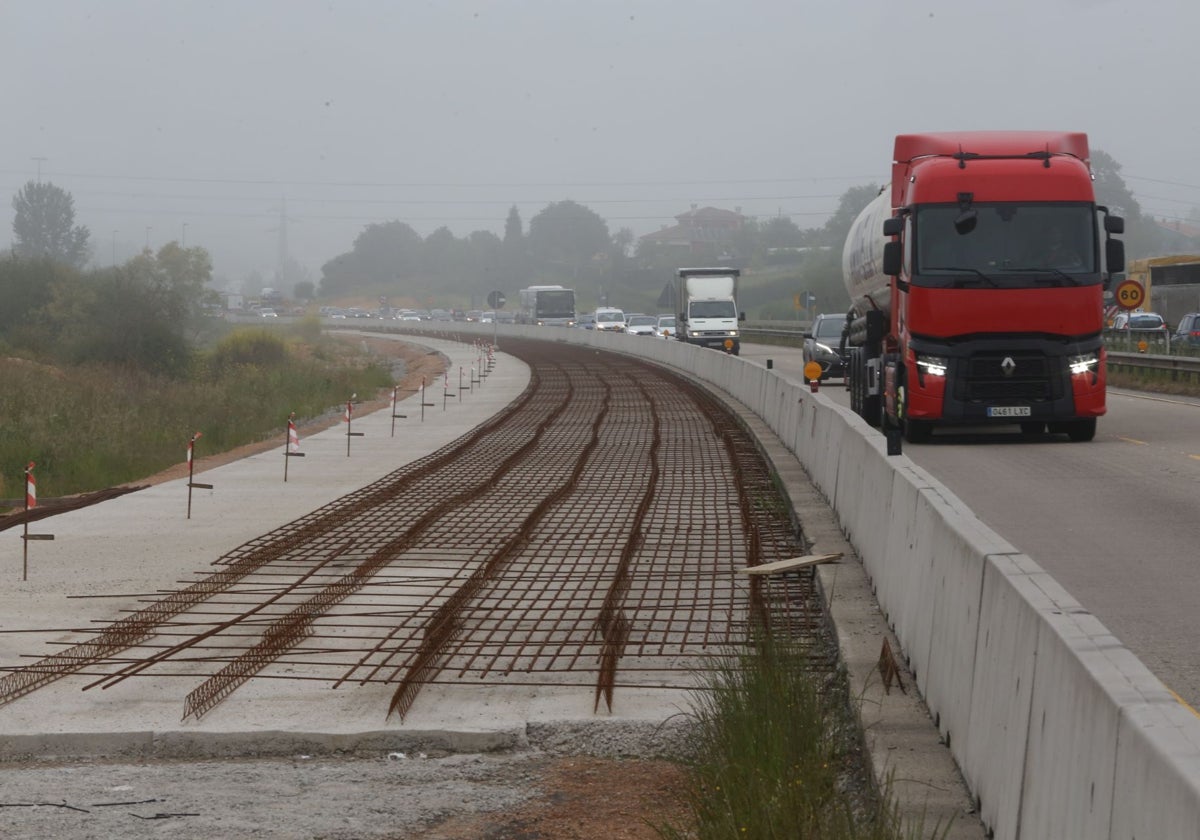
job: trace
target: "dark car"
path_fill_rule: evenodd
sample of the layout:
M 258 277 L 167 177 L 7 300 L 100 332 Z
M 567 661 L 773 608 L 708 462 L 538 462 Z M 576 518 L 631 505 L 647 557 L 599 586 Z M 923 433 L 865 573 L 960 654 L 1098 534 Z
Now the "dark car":
M 805 339 L 802 353 L 804 364 L 814 360 L 822 367 L 821 380 L 845 377 L 845 364 L 838 351 L 846 318 L 845 314 L 819 314 L 814 320 L 810 329 L 804 333 Z
M 1172 340 L 1194 347 L 1200 347 L 1200 312 L 1182 315 Z

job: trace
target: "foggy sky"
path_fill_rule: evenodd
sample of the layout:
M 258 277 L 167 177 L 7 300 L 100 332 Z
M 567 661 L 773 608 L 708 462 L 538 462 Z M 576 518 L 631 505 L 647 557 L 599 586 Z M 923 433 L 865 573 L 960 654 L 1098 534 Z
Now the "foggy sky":
M 215 274 L 235 280 L 256 269 L 269 279 L 276 269 L 285 203 L 288 253 L 320 279 L 320 265 L 350 248 L 366 224 L 399 219 L 425 235 L 444 224 L 460 237 L 476 229 L 501 233 L 509 206 L 517 204 L 525 224 L 549 202 L 572 199 L 640 235 L 669 224 L 692 204 L 719 206 L 757 216 L 789 215 L 801 228 L 821 225 L 847 187 L 886 180 L 895 133 L 957 129 L 1059 129 L 1088 132 L 1092 146 L 1112 154 L 1146 213 L 1183 219 L 1200 203 L 1200 110 L 1193 105 L 1200 5 L 1191 0 L 1005 0 L 856 0 L 852 2 L 691 0 L 365 1 L 324 0 L 0 0 L 0 68 L 7 90 L 0 141 L 0 191 L 5 196 L 0 248 L 11 242 L 11 196 L 39 174 L 74 196 L 77 223 L 90 227 L 97 266 L 127 259 L 143 248 L 182 239 L 211 251 Z

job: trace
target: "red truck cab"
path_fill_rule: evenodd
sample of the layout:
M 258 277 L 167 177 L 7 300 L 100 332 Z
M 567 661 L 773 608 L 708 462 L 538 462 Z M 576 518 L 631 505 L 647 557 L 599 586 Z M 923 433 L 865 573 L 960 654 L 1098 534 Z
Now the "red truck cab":
M 847 240 L 843 262 L 846 284 L 852 299 L 849 371 L 852 405 L 865 419 L 911 441 L 926 439 L 936 426 L 1018 424 L 1024 433 L 1065 433 L 1073 440 L 1090 440 L 1105 409 L 1105 354 L 1103 344 L 1103 295 L 1108 275 L 1123 270 L 1123 245 L 1111 235 L 1123 231 L 1123 221 L 1095 204 L 1086 134 L 1058 132 L 967 132 L 897 136 L 895 143 L 892 182 L 856 221 Z

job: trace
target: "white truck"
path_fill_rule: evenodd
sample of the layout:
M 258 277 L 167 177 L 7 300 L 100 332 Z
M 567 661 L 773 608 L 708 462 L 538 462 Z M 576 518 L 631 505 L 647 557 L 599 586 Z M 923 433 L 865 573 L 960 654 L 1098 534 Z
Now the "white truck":
M 726 267 L 708 267 L 704 268 L 679 268 L 674 282 L 677 319 L 676 339 L 689 343 L 720 348 L 733 355 L 738 355 L 740 350 L 739 322 L 745 320 L 745 314 L 738 311 L 736 299 L 740 270 Z

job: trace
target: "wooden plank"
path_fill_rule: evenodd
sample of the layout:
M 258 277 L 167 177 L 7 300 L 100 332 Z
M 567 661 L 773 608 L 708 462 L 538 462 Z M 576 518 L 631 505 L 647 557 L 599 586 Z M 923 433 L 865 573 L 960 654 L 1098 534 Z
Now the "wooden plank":
M 752 567 L 747 567 L 740 570 L 743 574 L 754 575 L 768 575 L 833 561 L 842 557 L 842 552 L 830 554 L 818 555 L 810 555 L 785 559 Z

